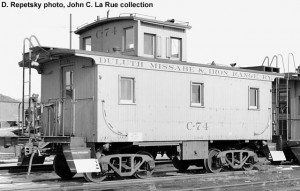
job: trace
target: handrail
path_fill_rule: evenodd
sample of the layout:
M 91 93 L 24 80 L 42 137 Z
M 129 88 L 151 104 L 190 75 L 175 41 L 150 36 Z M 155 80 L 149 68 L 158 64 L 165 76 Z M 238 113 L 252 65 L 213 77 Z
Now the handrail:
M 264 66 L 265 61 L 268 60 L 268 64 L 267 64 L 269 67 L 269 58 L 270 57 L 266 56 L 263 61 L 262 66 Z
M 27 37 L 23 39 L 23 61 L 22 59 L 23 65 L 23 77 L 22 96 L 22 137 L 24 134 L 25 114 L 25 97 L 24 99 L 25 95 L 25 46 L 27 40 L 29 44 L 29 55 L 28 60 L 31 61 L 32 61 L 31 54 L 31 48 L 35 47 L 34 46 L 32 42 L 32 39 L 35 39 L 39 47 L 41 46 L 39 41 L 35 35 L 31 35 L 28 39 Z M 31 97 L 30 99 L 31 93 L 31 68 L 32 64 L 30 61 L 28 65 L 29 70 L 29 74 L 28 78 L 29 84 L 28 83 L 29 88 L 28 97 L 29 95 L 28 104 L 28 115 L 29 123 L 27 124 L 28 126 L 28 133 L 30 138 L 30 128 L 32 120 L 31 117 Z
M 291 54 L 293 59 L 295 70 L 296 73 L 296 66 L 295 62 L 294 55 L 293 53 L 289 53 L 288 56 L 288 65 L 289 63 L 289 59 Z
M 24 131 L 25 115 L 24 110 L 25 110 L 24 106 L 25 102 L 24 95 L 25 97 L 25 44 L 27 40 L 29 42 L 29 46 L 32 47 L 32 43 L 30 39 L 28 38 L 24 38 L 23 43 L 23 78 L 22 95 L 22 136 L 24 135 Z M 29 47 L 29 60 L 31 57 L 31 51 Z M 30 87 L 30 82 L 29 85 Z M 30 105 L 29 106 L 30 108 Z
M 33 48 L 32 39 L 33 38 L 34 38 L 38 44 L 38 46 L 41 46 L 39 41 L 35 35 L 31 35 L 30 38 L 29 38 Z
M 268 65 L 271 66 L 275 58 L 276 58 L 276 66 L 278 69 L 278 60 L 277 55 L 274 55 L 272 59 L 270 64 Z
M 284 60 L 282 54 L 278 54 L 277 56 L 280 56 L 282 61 L 284 72 L 285 74 L 285 67 Z

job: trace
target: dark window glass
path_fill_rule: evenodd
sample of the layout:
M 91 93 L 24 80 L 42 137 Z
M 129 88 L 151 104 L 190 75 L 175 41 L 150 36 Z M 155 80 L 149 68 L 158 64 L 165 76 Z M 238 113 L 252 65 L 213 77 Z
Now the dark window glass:
M 204 87 L 203 83 L 194 83 L 193 81 L 192 85 L 191 90 L 192 88 L 191 92 L 192 96 L 191 94 L 191 104 L 197 106 L 204 106 Z
M 249 108 L 252 109 L 258 109 L 259 107 L 259 89 L 257 88 L 250 88 L 249 91 L 250 91 L 249 94 Z
M 83 41 L 83 49 L 87 51 L 91 51 L 91 47 L 92 49 L 91 44 L 91 37 L 86 37 L 88 38 L 84 38 Z
M 66 98 L 71 98 L 72 100 L 73 96 L 73 72 L 71 71 L 67 71 L 65 74 L 65 84 Z

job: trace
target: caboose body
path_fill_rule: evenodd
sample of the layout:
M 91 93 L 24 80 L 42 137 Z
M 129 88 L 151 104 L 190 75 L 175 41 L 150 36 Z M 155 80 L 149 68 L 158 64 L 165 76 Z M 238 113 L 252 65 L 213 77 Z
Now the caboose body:
M 261 67 L 255 68 L 242 68 L 218 66 L 214 64 L 200 64 L 186 62 L 186 29 L 192 28 L 186 23 L 177 23 L 173 20 L 160 21 L 130 15 L 125 17 L 110 18 L 96 21 L 79 29 L 75 33 L 80 35 L 80 50 L 45 47 L 34 47 L 21 64 L 37 69 L 41 75 L 41 90 L 42 116 L 40 132 L 47 144 L 52 146 L 52 151 L 58 156 L 54 163 L 57 174 L 62 177 L 72 177 L 72 173 L 83 172 L 77 159 L 86 158 L 88 154 L 99 161 L 101 170 L 106 169 L 100 165 L 108 165 L 112 169 L 117 168 L 112 161 L 118 161 L 119 166 L 126 168 L 118 157 L 127 157 L 128 161 L 143 161 L 143 171 L 151 171 L 153 166 L 150 157 L 155 157 L 157 153 L 166 153 L 173 161 L 175 167 L 184 171 L 190 164 L 203 165 L 211 172 L 218 172 L 225 163 L 233 168 L 251 169 L 255 159 L 254 151 L 265 141 L 272 139 L 272 82 L 279 76 L 277 68 L 268 68 L 269 72 L 261 71 Z M 92 150 L 82 157 L 77 154 L 86 152 L 85 145 Z M 30 66 L 31 60 L 36 60 L 39 64 L 34 66 Z M 61 164 L 68 164 L 69 168 L 60 170 Z M 96 180 L 90 175 L 86 175 L 88 180 Z M 130 175 L 139 172 L 131 170 Z M 119 169 L 118 174 L 126 173 Z M 78 150 L 78 144 L 84 151 Z
M 74 51 L 73 56 L 43 64 L 42 75 L 42 90 L 41 99 L 42 103 L 57 103 L 56 100 L 65 100 L 59 107 L 62 111 L 59 122 L 48 117 L 55 118 L 55 113 L 49 113 L 45 108 L 43 112 L 43 134 L 48 135 L 63 135 L 85 137 L 88 142 L 150 142 L 188 141 L 197 140 L 207 141 L 226 140 L 271 140 L 272 135 L 271 114 L 271 83 L 275 76 L 271 73 L 253 71 L 227 67 L 222 67 L 162 60 L 155 60 L 94 52 Z M 55 49 L 55 51 L 64 55 L 64 49 Z

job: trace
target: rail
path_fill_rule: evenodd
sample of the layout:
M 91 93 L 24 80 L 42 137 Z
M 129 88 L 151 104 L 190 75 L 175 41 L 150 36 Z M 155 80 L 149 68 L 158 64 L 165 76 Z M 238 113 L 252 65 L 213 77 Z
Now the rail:
M 159 172 L 157 172 L 153 178 L 145 179 L 129 179 L 113 181 L 107 181 L 101 182 L 101 189 L 120 190 L 176 190 L 180 191 L 193 190 L 271 190 L 281 188 L 284 190 L 289 190 L 288 188 L 294 190 L 299 189 L 299 183 L 300 179 L 298 173 L 291 174 L 293 171 L 281 170 L 276 170 L 274 171 L 269 169 L 266 171 L 244 171 L 224 172 L 215 174 L 211 173 L 197 174 L 193 175 L 175 171 L 171 171 L 164 168 Z M 37 175 L 28 180 L 14 176 L 10 183 L 1 184 L 0 190 L 7 190 L 7 188 L 12 188 L 10 184 L 14 184 L 14 190 L 44 190 L 42 189 L 51 190 L 61 190 L 62 188 L 65 190 L 96 190 L 100 188 L 98 183 L 82 183 L 81 177 L 74 178 L 74 181 L 57 181 L 57 177 L 49 176 L 40 178 L 40 175 Z

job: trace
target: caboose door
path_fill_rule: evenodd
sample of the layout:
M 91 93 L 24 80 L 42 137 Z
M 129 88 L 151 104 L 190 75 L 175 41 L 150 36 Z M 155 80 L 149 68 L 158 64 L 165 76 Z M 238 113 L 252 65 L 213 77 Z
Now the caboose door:
M 62 99 L 63 97 L 62 112 L 63 116 L 62 117 L 62 126 L 60 134 L 65 135 L 72 135 L 73 133 L 73 120 L 74 116 L 73 112 L 74 110 L 73 106 L 75 94 L 74 96 L 74 82 L 73 78 L 74 74 L 73 70 L 73 66 L 64 66 L 66 67 L 62 67 Z

